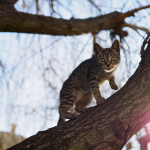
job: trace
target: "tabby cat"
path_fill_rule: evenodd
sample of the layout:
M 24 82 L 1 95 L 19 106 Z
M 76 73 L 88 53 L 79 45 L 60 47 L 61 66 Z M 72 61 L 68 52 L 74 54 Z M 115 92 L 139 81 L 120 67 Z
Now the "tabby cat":
M 107 48 L 103 49 L 99 44 L 95 43 L 94 44 L 94 54 L 91 59 L 86 60 L 79 65 L 71 74 L 69 77 L 64 83 L 60 92 L 60 104 L 59 109 L 60 117 L 58 123 L 58 125 L 65 121 L 65 118 L 70 119 L 72 119 L 77 118 L 79 113 L 82 113 L 87 110 L 86 106 L 90 104 L 94 96 L 95 99 L 97 104 L 102 104 L 105 102 L 105 98 L 102 97 L 100 91 L 99 87 L 104 81 L 108 80 L 110 85 L 112 89 L 117 90 L 118 86 L 116 85 L 115 80 L 114 73 L 117 67 L 120 62 L 120 45 L 118 40 L 115 40 L 110 48 Z M 75 112 L 69 112 L 72 107 L 75 105 Z

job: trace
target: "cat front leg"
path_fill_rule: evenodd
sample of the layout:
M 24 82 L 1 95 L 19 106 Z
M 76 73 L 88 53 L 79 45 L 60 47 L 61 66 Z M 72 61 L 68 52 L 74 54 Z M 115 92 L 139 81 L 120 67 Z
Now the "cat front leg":
M 101 96 L 101 93 L 99 96 L 95 95 L 94 96 L 96 100 L 97 105 L 102 104 L 107 100 L 105 98 Z
M 112 89 L 117 90 L 118 90 L 118 87 L 116 83 L 115 82 L 115 77 L 113 76 L 109 79 L 109 83 Z
M 100 104 L 102 104 L 106 101 L 104 97 L 101 96 L 101 93 L 99 87 L 99 82 L 96 80 L 92 80 L 89 82 L 90 86 L 90 87 L 94 96 L 96 100 L 97 105 Z

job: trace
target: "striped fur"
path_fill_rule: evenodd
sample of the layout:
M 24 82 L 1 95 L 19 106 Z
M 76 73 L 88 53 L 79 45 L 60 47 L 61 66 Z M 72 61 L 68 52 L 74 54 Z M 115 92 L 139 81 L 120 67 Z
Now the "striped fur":
M 65 121 L 65 118 L 70 119 L 74 119 L 78 117 L 79 113 L 82 113 L 87 110 L 87 105 L 89 105 L 94 97 L 96 100 L 97 104 L 102 104 L 106 101 L 105 100 L 101 95 L 99 88 L 99 87 L 104 81 L 108 80 L 110 85 L 112 89 L 117 90 L 118 86 L 116 85 L 115 80 L 114 73 L 117 67 L 120 62 L 120 50 L 119 41 L 115 40 L 110 48 L 103 49 L 101 46 L 96 43 L 94 45 L 94 50 L 95 54 L 90 59 L 86 60 L 79 65 L 71 74 L 69 77 L 64 83 L 60 92 L 60 104 L 59 109 L 60 117 L 58 123 L 58 125 Z M 71 108 L 73 108 L 74 104 L 75 106 L 75 112 L 70 112 Z

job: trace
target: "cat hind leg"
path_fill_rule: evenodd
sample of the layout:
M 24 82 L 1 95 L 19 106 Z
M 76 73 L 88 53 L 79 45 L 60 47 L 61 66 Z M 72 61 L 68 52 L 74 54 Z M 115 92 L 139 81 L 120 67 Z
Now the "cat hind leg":
M 81 99 L 76 102 L 76 105 L 75 110 L 80 113 L 86 112 L 85 111 L 89 108 L 86 108 L 91 102 L 93 99 L 93 95 L 91 91 L 89 91 L 89 92 L 83 95 Z

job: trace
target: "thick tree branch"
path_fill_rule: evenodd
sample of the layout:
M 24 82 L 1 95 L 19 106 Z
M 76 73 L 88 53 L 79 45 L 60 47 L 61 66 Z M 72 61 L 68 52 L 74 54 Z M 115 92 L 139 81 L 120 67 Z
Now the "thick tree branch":
M 1 3 L 6 4 L 14 4 L 19 0 L 0 0 L 0 4 L 3 4 Z
M 139 66 L 134 74 L 128 81 L 123 88 L 109 98 L 107 100 L 103 105 L 99 105 L 89 109 L 88 111 L 80 115 L 77 119 L 66 122 L 59 126 L 49 129 L 46 131 L 39 132 L 35 135 L 16 145 L 8 150 L 23 150 L 21 149 L 32 150 L 36 149 L 43 150 L 45 149 L 50 150 L 66 150 L 78 150 L 89 149 L 96 150 L 100 149 L 105 150 L 121 150 L 125 143 L 147 123 L 150 121 L 150 58 L 150 40 L 147 48 L 142 54 L 142 59 Z
M 18 0 L 7 0 L 0 0 L 1 5 L 0 6 L 0 32 L 10 32 L 29 33 L 40 34 L 61 35 L 78 35 L 88 33 L 97 34 L 99 31 L 104 30 L 108 30 L 113 29 L 120 32 L 124 26 L 124 19 L 131 16 L 136 12 L 140 10 L 145 9 L 150 7 L 150 5 L 143 7 L 138 8 L 125 13 L 113 12 L 109 14 L 103 15 L 97 17 L 84 19 L 69 19 L 71 20 L 60 19 L 38 15 L 34 15 L 26 13 L 19 12 L 14 9 L 13 5 L 9 3 L 14 3 Z M 141 29 L 143 28 L 138 28 Z

